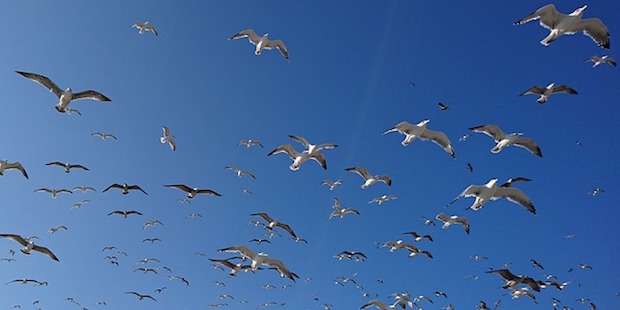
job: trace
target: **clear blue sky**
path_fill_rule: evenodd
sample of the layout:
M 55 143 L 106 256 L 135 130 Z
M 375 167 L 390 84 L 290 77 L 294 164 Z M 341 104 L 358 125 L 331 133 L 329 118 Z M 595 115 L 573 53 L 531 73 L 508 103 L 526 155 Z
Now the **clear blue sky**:
M 619 4 L 615 1 L 589 1 L 583 18 L 600 17 L 611 33 L 611 50 L 603 50 L 582 33 L 561 37 L 546 48 L 539 43 L 549 32 L 534 22 L 518 26 L 512 24 L 548 2 L 534 1 L 280 1 L 9 1 L 0 9 L 0 100 L 3 109 L 1 159 L 21 162 L 31 178 L 27 180 L 13 169 L 0 176 L 0 232 L 39 237 L 35 242 L 54 251 L 60 263 L 38 253 L 22 255 L 16 242 L 0 239 L 0 258 L 14 258 L 15 262 L 0 261 L 0 310 L 21 304 L 21 309 L 72 309 L 68 296 L 89 309 L 105 308 L 95 303 L 105 300 L 108 309 L 204 309 L 222 294 L 232 294 L 228 309 L 253 309 L 266 302 L 286 303 L 286 309 L 321 309 L 324 302 L 336 309 L 357 309 L 369 300 L 362 291 L 387 303 L 393 291 L 432 296 L 434 303 L 421 302 L 425 309 L 440 309 L 450 303 L 457 309 L 474 309 L 482 299 L 490 305 L 502 298 L 500 309 L 551 309 L 552 296 L 575 309 L 588 309 L 574 300 L 589 297 L 601 310 L 618 308 L 620 262 L 617 196 L 620 171 L 617 156 L 619 69 L 604 64 L 596 68 L 583 61 L 593 55 L 616 57 Z M 216 249 L 242 244 L 281 260 L 302 278 L 295 283 L 270 270 L 228 278 L 225 272 L 211 268 L 208 258 L 230 258 Z M 479 211 L 465 211 L 474 198 L 462 199 L 446 209 L 445 205 L 470 185 L 521 176 L 534 181 L 517 184 L 535 203 L 537 216 L 506 200 L 492 201 Z M 538 306 L 527 298 L 511 300 L 498 277 L 484 272 L 511 262 L 510 271 L 543 280 L 546 273 L 572 283 L 562 291 L 550 287 L 537 294 Z M 108 103 L 87 100 L 70 103 L 83 116 L 60 114 L 53 108 L 58 99 L 44 88 L 13 72 L 17 70 L 46 75 L 62 88 L 98 90 L 113 100 Z M 286 155 L 265 156 L 273 149 L 288 142 L 301 151 L 301 145 L 287 137 L 291 134 L 303 136 L 313 143 L 336 143 L 340 147 L 325 151 L 328 171 L 309 161 L 294 173 Z M 507 132 L 522 132 L 540 145 L 543 159 L 514 146 L 492 155 L 493 139 L 478 133 L 459 143 L 470 127 L 495 123 Z M 381 134 L 403 120 L 414 123 L 430 118 L 429 129 L 446 132 L 456 152 L 455 160 L 431 142 L 415 141 L 405 148 L 400 134 Z M 261 236 L 263 229 L 248 225 L 254 212 L 265 212 L 287 224 L 309 244 L 296 243 L 283 236 L 260 246 L 247 241 Z M 288 62 L 274 49 L 257 56 L 248 40 L 226 40 L 246 27 L 284 41 L 291 56 Z M 416 245 L 431 252 L 434 260 L 376 247 L 375 242 L 412 238 L 401 233 L 412 230 L 433 236 L 434 242 L 422 241 Z M 420 216 L 433 217 L 440 212 L 467 216 L 472 224 L 470 236 L 461 229 L 425 226 Z M 571 85 L 579 95 L 556 94 L 541 106 L 534 96 L 517 96 L 532 86 L 554 83 Z M 380 183 L 362 191 L 362 178 L 343 169 L 363 165 L 372 173 L 391 175 L 392 187 Z M 199 196 L 189 204 L 178 203 L 184 192 L 162 186 L 177 183 L 216 190 L 223 197 Z M 134 272 L 138 259 L 156 257 L 173 272 L 160 270 L 158 275 Z M 92 185 L 97 191 L 56 197 L 33 190 Z M 335 197 L 362 214 L 327 221 Z M 101 191 L 112 183 L 139 184 L 149 195 Z M 331 257 L 344 249 L 362 251 L 369 257 L 365 262 L 339 261 Z M 65 174 L 61 168 L 44 165 L 52 161 L 79 163 L 91 169 Z M 159 142 L 162 124 L 169 127 L 177 142 L 176 152 Z M 118 257 L 119 266 L 110 265 L 102 248 L 113 245 L 128 255 Z M 332 279 L 355 275 L 364 290 L 333 284 Z M 136 209 L 145 215 L 125 219 L 106 215 L 114 210 Z M 258 179 L 240 178 L 223 167 L 231 165 L 252 171 Z M 25 277 L 49 282 L 46 287 L 4 283 Z M 557 3 L 557 10 L 568 14 L 585 3 L 571 0 Z M 159 36 L 130 27 L 138 20 L 156 25 Z M 367 201 L 386 193 L 401 198 L 378 206 Z M 259 139 L 265 148 L 236 147 L 240 139 Z M 333 191 L 319 184 L 323 179 L 339 179 L 345 183 Z M 119 139 L 103 141 L 90 135 L 97 131 L 115 134 Z M 139 300 L 125 291 L 151 294 L 159 301 Z M 185 276 L 191 286 L 168 280 L 167 275 Z M 156 218 L 165 224 L 143 230 L 141 225 Z M 49 234 L 47 229 L 64 224 L 69 230 Z M 599 186 L 606 192 L 594 197 L 586 194 Z M 83 199 L 92 200 L 78 210 L 70 207 Z M 470 255 L 485 255 L 489 260 L 471 261 Z M 163 241 L 149 245 L 141 240 L 156 237 Z M 435 290 L 446 292 L 449 299 L 434 297 Z M 449 104 L 449 111 L 439 111 L 438 101 Z M 536 259 L 545 269 L 533 268 L 529 259 Z M 577 263 L 592 265 L 593 270 L 579 270 Z M 273 284 L 279 289 L 263 290 L 263 284 Z M 202 218 L 188 219 L 189 213 L 200 213 Z M 572 233 L 578 237 L 570 241 L 561 238 Z M 166 285 L 161 295 L 152 291 Z M 241 186 L 255 194 L 243 194 Z

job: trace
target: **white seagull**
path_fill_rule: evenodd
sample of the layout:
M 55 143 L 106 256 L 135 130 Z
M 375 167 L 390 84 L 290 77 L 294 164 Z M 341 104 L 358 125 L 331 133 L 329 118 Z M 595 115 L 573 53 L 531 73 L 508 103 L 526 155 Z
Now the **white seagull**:
M 334 210 L 330 215 L 328 219 L 329 220 L 333 217 L 338 217 L 343 218 L 346 214 L 350 213 L 361 214 L 357 210 L 353 208 L 349 208 L 343 209 L 338 198 L 335 198 L 335 203 L 333 206 Z
M 151 31 L 156 36 L 158 36 L 158 32 L 157 32 L 156 28 L 147 21 L 148 22 L 141 23 L 143 22 L 137 22 L 133 24 L 132 28 L 138 28 L 139 30 L 139 34 L 143 34 L 146 31 Z
M 67 189 L 52 189 L 44 188 L 41 188 L 37 189 L 33 192 L 46 192 L 51 194 L 54 199 L 56 198 L 57 194 L 62 193 L 72 194 L 72 191 Z
M 497 187 L 497 179 L 493 179 L 484 185 L 471 185 L 464 190 L 461 194 L 454 199 L 451 203 L 462 197 L 476 197 L 474 204 L 468 208 L 476 211 L 483 207 L 484 204 L 490 200 L 496 200 L 501 198 L 505 198 L 512 202 L 520 205 L 532 213 L 536 214 L 535 208 L 530 198 L 517 188 L 511 187 Z
M 616 61 L 611 57 L 607 55 L 600 57 L 597 55 L 595 55 L 590 58 L 586 60 L 586 62 L 591 61 L 594 63 L 592 68 L 596 67 L 601 64 L 607 63 L 614 67 L 618 66 L 617 65 Z
M 253 145 L 257 145 L 263 148 L 263 147 L 262 143 L 258 140 L 248 139 L 243 139 L 242 141 L 241 139 L 237 146 L 244 145 L 246 145 L 247 148 L 249 148 Z
M 178 189 L 183 191 L 187 193 L 187 197 L 191 199 L 192 198 L 199 194 L 207 194 L 215 196 L 220 196 L 222 195 L 210 189 L 199 189 L 195 187 L 194 188 L 190 188 L 190 187 L 183 184 L 173 184 L 171 185 L 164 185 L 165 187 Z
M 260 37 L 251 29 L 246 29 L 236 34 L 229 38 L 229 40 L 233 40 L 242 38 L 247 37 L 250 43 L 256 45 L 255 54 L 260 55 L 263 49 L 270 50 L 274 48 L 277 48 L 285 58 L 287 61 L 289 58 L 288 52 L 284 43 L 280 40 L 269 40 L 268 37 L 269 34 L 267 33 Z
M 293 135 L 289 135 L 290 138 L 295 140 L 299 142 L 307 149 L 308 153 L 312 154 L 319 151 L 323 149 L 332 149 L 338 147 L 338 145 L 330 143 L 325 143 L 317 145 L 312 144 L 307 141 L 304 137 Z
M 427 119 L 420 122 L 416 125 L 411 124 L 406 121 L 401 122 L 392 128 L 384 132 L 384 135 L 391 132 L 397 131 L 407 137 L 400 143 L 405 147 L 417 138 L 419 138 L 424 141 L 428 140 L 432 141 L 441 147 L 455 159 L 455 154 L 450 141 L 446 135 L 443 132 L 430 130 L 425 127 L 431 121 Z
M 113 139 L 116 140 L 117 138 L 112 134 L 105 133 L 99 132 L 95 132 L 90 135 L 92 136 L 98 136 L 103 140 L 109 139 Z
M 232 166 L 226 166 L 225 169 L 228 170 L 232 170 L 236 173 L 239 178 L 243 176 L 241 175 L 247 175 L 253 178 L 253 179 L 257 179 L 256 178 L 250 171 L 240 169 L 236 167 Z
M 75 100 L 86 99 L 90 99 L 100 101 L 111 101 L 109 98 L 98 92 L 92 90 L 88 90 L 76 93 L 73 93 L 71 88 L 68 88 L 64 91 L 53 82 L 53 81 L 46 77 L 38 74 L 19 71 L 15 71 L 19 74 L 43 86 L 55 94 L 59 99 L 59 101 L 55 107 L 57 111 L 61 113 L 65 113 L 67 107 L 71 101 Z
M 609 33 L 607 28 L 600 19 L 594 18 L 582 19 L 583 12 L 587 8 L 587 4 L 575 10 L 568 15 L 558 12 L 553 3 L 540 8 L 531 14 L 514 23 L 520 25 L 540 18 L 540 25 L 550 30 L 550 34 L 539 43 L 547 46 L 559 37 L 565 34 L 574 34 L 580 31 L 592 38 L 599 46 L 608 49 L 610 48 Z
M 63 163 L 56 161 L 54 162 L 46 163 L 47 166 L 57 166 L 62 167 L 65 169 L 65 173 L 69 173 L 71 168 L 72 169 L 75 168 L 84 170 L 89 171 L 89 169 L 82 165 L 78 164 Z
M 377 175 L 372 175 L 367 171 L 365 167 L 350 167 L 352 168 L 347 168 L 345 169 L 346 171 L 356 173 L 366 180 L 365 181 L 361 186 L 362 189 L 365 189 L 379 181 L 383 182 L 389 186 L 391 186 L 391 180 L 389 176 L 385 175 L 381 176 Z
M 163 144 L 167 142 L 170 146 L 173 152 L 176 148 L 176 142 L 175 144 L 174 136 L 170 134 L 170 130 L 165 126 L 162 126 L 163 134 L 162 138 L 161 136 L 160 138 L 160 142 Z
M 338 185 L 342 184 L 342 180 L 339 179 L 335 181 L 332 181 L 328 179 L 324 180 L 319 184 L 324 185 L 328 185 L 330 188 L 330 190 L 334 190 Z
M 22 253 L 27 254 L 31 254 L 32 250 L 40 252 L 40 253 L 48 255 L 51 258 L 56 261 L 60 261 L 58 259 L 48 248 L 40 246 L 35 245 L 32 241 L 29 241 L 22 237 L 18 235 L 12 234 L 0 234 L 0 237 L 8 238 L 17 242 L 24 246 L 21 250 Z
M 29 178 L 26 171 L 22 165 L 18 162 L 10 163 L 6 160 L 0 160 L 0 175 L 4 175 L 5 170 L 12 169 L 16 169 L 20 171 L 24 176 L 27 180 Z
M 468 220 L 466 217 L 459 217 L 455 215 L 454 215 L 450 217 L 447 216 L 443 213 L 439 213 L 435 218 L 444 222 L 442 228 L 445 229 L 454 224 L 462 224 L 467 234 L 469 234 L 470 228 Z
M 383 196 L 373 198 L 372 200 L 367 203 L 375 203 L 375 202 L 379 205 L 386 202 L 390 200 L 394 200 L 399 198 L 398 196 L 392 195 L 381 195 Z
M 270 152 L 267 156 L 269 156 L 280 153 L 285 153 L 293 160 L 293 164 L 288 167 L 293 171 L 297 171 L 304 162 L 309 159 L 312 159 L 319 163 L 325 171 L 327 168 L 326 161 L 324 155 L 318 151 L 313 152 L 315 153 L 310 153 L 306 150 L 300 153 L 295 150 L 290 144 L 285 144 L 287 145 L 282 145 Z
M 491 153 L 499 153 L 503 149 L 508 146 L 513 145 L 521 147 L 526 149 L 537 156 L 542 157 L 542 153 L 539 147 L 532 139 L 528 138 L 521 138 L 522 134 L 517 132 L 509 134 L 504 133 L 497 125 L 491 124 L 479 126 L 468 128 L 471 130 L 479 133 L 483 133 L 493 138 L 497 144 L 496 146 L 491 149 Z
M 541 96 L 536 100 L 540 104 L 544 104 L 552 94 L 560 93 L 564 93 L 578 95 L 577 91 L 568 86 L 564 85 L 555 86 L 555 83 L 552 83 L 545 87 L 534 86 L 519 95 L 521 96 L 533 94 Z

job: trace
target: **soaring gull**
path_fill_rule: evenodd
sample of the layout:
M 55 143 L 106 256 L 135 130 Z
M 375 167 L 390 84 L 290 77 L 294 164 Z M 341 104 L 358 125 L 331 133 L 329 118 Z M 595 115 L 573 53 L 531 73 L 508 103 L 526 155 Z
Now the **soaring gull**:
M 261 38 L 251 29 L 246 29 L 236 34 L 229 38 L 229 40 L 234 40 L 242 38 L 247 37 L 250 43 L 256 45 L 255 54 L 260 55 L 263 49 L 272 50 L 270 49 L 276 48 L 280 51 L 283 56 L 288 60 L 289 56 L 287 49 L 283 42 L 280 40 L 268 40 L 269 33 L 265 33 Z
M 530 198 L 517 188 L 511 187 L 497 187 L 497 179 L 493 179 L 484 185 L 471 185 L 464 190 L 461 194 L 454 199 L 451 204 L 462 197 L 476 197 L 474 204 L 468 208 L 475 210 L 479 210 L 488 200 L 496 200 L 504 197 L 510 201 L 518 204 L 534 214 L 536 214 L 535 208 Z
M 483 133 L 493 138 L 497 145 L 491 149 L 491 153 L 499 153 L 503 149 L 508 146 L 513 145 L 521 147 L 526 149 L 537 156 L 542 157 L 542 153 L 539 147 L 532 139 L 528 138 L 521 138 L 522 133 L 516 133 L 506 134 L 497 125 L 489 124 L 486 125 L 479 126 L 468 128 L 471 130 L 479 133 Z
M 522 96 L 532 94 L 541 96 L 536 100 L 540 104 L 544 104 L 552 94 L 563 93 L 577 95 L 577 91 L 570 87 L 566 85 L 561 85 L 555 86 L 555 83 L 552 83 L 545 87 L 534 86 L 519 95 Z
M 406 136 L 405 139 L 400 143 L 405 147 L 417 138 L 419 138 L 424 141 L 428 140 L 432 141 L 441 147 L 455 159 L 455 154 L 450 141 L 446 135 L 443 132 L 430 130 L 425 127 L 431 121 L 427 119 L 420 122 L 416 125 L 411 124 L 406 121 L 401 122 L 392 128 L 382 133 L 385 134 L 396 131 Z

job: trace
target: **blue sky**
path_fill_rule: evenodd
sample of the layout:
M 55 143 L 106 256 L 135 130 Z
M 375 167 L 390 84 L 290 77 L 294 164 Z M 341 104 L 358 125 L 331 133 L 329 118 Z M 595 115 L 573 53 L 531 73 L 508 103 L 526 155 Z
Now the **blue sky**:
M 388 304 L 390 293 L 406 291 L 433 297 L 434 304 L 420 303 L 426 309 L 439 309 L 451 303 L 457 309 L 474 309 L 481 299 L 490 304 L 501 298 L 501 309 L 551 309 L 552 296 L 573 309 L 588 309 L 574 300 L 589 297 L 601 310 L 618 307 L 619 246 L 614 194 L 620 190 L 614 180 L 620 173 L 616 153 L 618 69 L 604 64 L 596 68 L 583 61 L 593 55 L 615 57 L 618 3 L 611 1 L 590 1 L 583 18 L 599 17 L 611 32 L 611 50 L 604 50 L 583 34 L 561 37 L 546 48 L 539 43 L 549 32 L 534 22 L 518 26 L 512 24 L 548 2 L 537 1 L 480 1 L 476 3 L 433 1 L 298 2 L 266 1 L 130 1 L 11 1 L 1 9 L 0 100 L 4 111 L 1 159 L 22 162 L 30 177 L 28 181 L 12 169 L 0 177 L 0 232 L 39 237 L 36 243 L 48 247 L 61 259 L 58 263 L 41 254 L 23 255 L 15 241 L 0 239 L 0 257 L 17 261 L 0 263 L 0 283 L 28 277 L 50 283 L 44 287 L 16 284 L 1 285 L 0 310 L 20 305 L 22 309 L 70 309 L 69 296 L 88 309 L 106 308 L 95 303 L 105 300 L 109 309 L 202 309 L 217 302 L 221 293 L 236 297 L 227 301 L 229 309 L 252 309 L 272 300 L 290 309 L 321 309 L 324 302 L 336 309 L 357 309 L 370 299 L 361 295 L 365 291 Z M 231 257 L 216 250 L 241 243 L 281 260 L 301 278 L 295 284 L 270 270 L 229 278 L 206 259 Z M 534 181 L 515 185 L 535 202 L 537 216 L 506 200 L 492 201 L 479 211 L 465 211 L 474 198 L 462 199 L 445 209 L 445 205 L 470 185 L 521 176 Z M 510 271 L 543 280 L 546 273 L 571 282 L 562 292 L 550 287 L 536 294 L 538 305 L 526 298 L 511 300 L 497 276 L 484 273 L 490 268 L 500 268 L 511 261 Z M 17 74 L 16 70 L 46 75 L 62 88 L 94 89 L 111 98 L 112 102 L 80 101 L 71 103 L 83 116 L 60 114 L 53 108 L 58 99 L 44 88 Z M 522 132 L 540 145 L 543 159 L 514 146 L 492 155 L 493 140 L 475 132 L 466 142 L 458 142 L 471 126 L 497 123 L 505 132 Z M 273 149 L 288 142 L 300 151 L 302 146 L 287 136 L 301 135 L 313 143 L 336 143 L 338 148 L 325 151 L 327 171 L 310 161 L 293 173 L 287 155 L 265 156 Z M 403 148 L 401 134 L 381 134 L 403 120 L 414 123 L 430 118 L 429 129 L 446 132 L 456 152 L 455 160 L 431 142 L 416 141 Z M 265 212 L 289 225 L 309 244 L 295 243 L 284 236 L 262 245 L 247 242 L 262 235 L 263 229 L 247 225 L 255 212 Z M 284 41 L 291 56 L 288 62 L 274 49 L 257 56 L 248 40 L 227 41 L 230 36 L 248 27 Z M 434 260 L 376 247 L 376 242 L 411 238 L 401 233 L 412 230 L 433 236 L 434 242 L 422 241 L 416 245 L 433 253 Z M 554 83 L 572 86 L 579 95 L 556 94 L 541 106 L 534 96 L 517 96 L 532 86 Z M 441 212 L 469 217 L 472 232 L 467 236 L 461 227 L 442 228 L 423 225 L 422 216 L 432 217 Z M 391 188 L 381 183 L 362 191 L 362 178 L 343 169 L 363 165 L 373 174 L 389 174 L 393 181 Z M 185 194 L 162 185 L 179 183 L 216 190 L 223 197 L 197 196 L 190 205 L 178 202 Z M 98 192 L 78 193 L 53 198 L 34 189 L 92 185 Z M 157 275 L 134 272 L 138 260 L 153 256 L 170 269 Z M 327 220 L 336 196 L 344 206 L 357 208 L 361 214 Z M 113 183 L 139 184 L 148 194 L 101 191 Z M 364 262 L 338 261 L 332 256 L 343 250 L 363 251 L 369 258 Z M 52 161 L 79 163 L 91 169 L 65 174 L 61 168 L 44 165 Z M 176 138 L 176 152 L 158 142 L 164 124 Z M 113 245 L 128 255 L 118 256 L 119 266 L 110 265 L 102 248 Z M 158 28 L 159 37 L 130 28 L 135 21 L 148 21 Z M 114 210 L 138 209 L 143 215 L 126 219 L 106 215 Z M 240 178 L 223 167 L 231 165 L 252 171 L 258 179 Z M 354 276 L 364 289 L 333 284 L 333 278 Z M 569 13 L 585 3 L 570 0 L 555 4 L 560 12 Z M 378 206 L 367 201 L 386 193 L 401 198 Z M 265 148 L 236 147 L 240 139 L 259 139 Z M 330 192 L 320 181 L 340 179 L 345 183 Z M 90 135 L 97 131 L 112 133 L 119 139 L 103 141 Z M 125 291 L 150 294 L 159 301 L 137 300 Z M 165 224 L 142 230 L 142 224 L 156 218 Z M 168 280 L 167 275 L 182 275 L 191 285 Z M 69 230 L 49 234 L 47 229 L 64 224 Z M 586 194 L 599 186 L 606 192 L 594 197 Z M 78 210 L 70 207 L 83 199 L 92 200 Z M 470 255 L 485 255 L 489 260 L 471 261 Z M 156 237 L 163 241 L 149 245 L 141 240 Z M 449 111 L 439 111 L 438 101 L 449 104 Z M 536 259 L 545 269 L 533 268 L 529 259 Z M 577 263 L 592 265 L 593 270 L 579 270 Z M 433 296 L 436 290 L 447 293 L 448 299 Z M 187 219 L 190 213 L 201 213 L 201 219 Z M 572 233 L 578 237 L 569 241 L 561 238 Z M 264 284 L 276 285 L 278 289 L 261 289 Z M 152 291 L 165 286 L 161 295 Z M 255 194 L 243 194 L 241 186 Z

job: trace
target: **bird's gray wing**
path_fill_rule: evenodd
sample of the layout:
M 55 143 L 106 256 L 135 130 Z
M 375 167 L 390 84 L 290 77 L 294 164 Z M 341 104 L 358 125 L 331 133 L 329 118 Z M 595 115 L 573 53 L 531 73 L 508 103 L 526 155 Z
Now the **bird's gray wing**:
M 73 100 L 90 99 L 100 101 L 111 101 L 109 98 L 98 92 L 93 90 L 87 90 L 81 92 L 75 93 L 73 94 L 72 99 Z
M 252 30 L 254 29 L 246 29 L 236 34 L 229 38 L 229 40 L 233 40 L 245 37 L 248 37 L 248 39 L 252 44 L 257 45 L 260 40 L 260 37 Z
M 565 85 L 560 85 L 555 87 L 554 87 L 552 92 L 553 94 L 558 93 L 577 94 L 579 94 L 574 89 Z
M 533 94 L 540 95 L 544 93 L 546 89 L 546 88 L 538 86 L 534 86 L 532 87 L 521 94 L 518 96 L 525 96 L 523 95 Z
M 60 261 L 59 260 L 48 248 L 36 245 L 34 245 L 33 250 L 40 252 L 47 255 L 51 258 L 56 261 Z
M 295 140 L 299 142 L 307 149 L 309 148 L 310 144 L 304 137 L 293 135 L 289 135 L 290 138 Z
M 368 179 L 372 177 L 368 172 L 365 167 L 354 167 L 345 169 L 347 171 L 356 173 L 365 179 Z
M 609 50 L 610 46 L 609 33 L 607 28 L 600 19 L 596 18 L 590 18 L 588 19 L 582 19 L 575 27 L 575 32 L 583 30 L 584 34 L 588 36 L 593 40 L 600 46 Z
M 15 71 L 19 74 L 45 87 L 52 92 L 59 98 L 63 94 L 63 90 L 59 87 L 51 80 L 45 76 L 34 73 L 23 72 L 21 71 Z
M 540 157 L 542 157 L 542 153 L 539 147 L 532 139 L 528 138 L 517 138 L 513 144 L 520 147 L 524 148 L 528 150 L 532 153 Z
M 451 143 L 447 136 L 443 132 L 426 129 L 419 137 L 423 140 L 430 140 L 444 149 L 450 155 L 455 158 L 455 153 L 451 145 Z
M 282 40 L 276 40 L 272 41 L 268 41 L 265 45 L 265 49 L 268 49 L 277 48 L 280 52 L 287 60 L 289 59 L 289 55 L 287 49 Z
M 487 124 L 485 125 L 468 128 L 472 131 L 485 134 L 491 137 L 497 142 L 505 138 L 506 134 L 496 125 L 492 124 Z
M 516 188 L 508 187 L 497 187 L 493 197 L 504 197 L 510 201 L 519 204 L 527 210 L 535 214 L 536 214 L 535 208 L 532 202 L 528 196 L 520 190 Z

